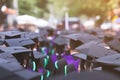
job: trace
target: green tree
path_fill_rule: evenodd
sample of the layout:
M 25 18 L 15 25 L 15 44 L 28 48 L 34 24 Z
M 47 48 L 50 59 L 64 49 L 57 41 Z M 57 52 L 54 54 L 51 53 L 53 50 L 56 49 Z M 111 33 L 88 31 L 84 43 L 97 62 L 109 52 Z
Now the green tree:
M 43 17 L 44 15 L 44 13 L 48 12 L 47 9 L 47 4 L 48 4 L 47 0 L 18 0 L 19 2 L 19 14 L 23 15 L 21 14 L 27 14 L 38 17 Z

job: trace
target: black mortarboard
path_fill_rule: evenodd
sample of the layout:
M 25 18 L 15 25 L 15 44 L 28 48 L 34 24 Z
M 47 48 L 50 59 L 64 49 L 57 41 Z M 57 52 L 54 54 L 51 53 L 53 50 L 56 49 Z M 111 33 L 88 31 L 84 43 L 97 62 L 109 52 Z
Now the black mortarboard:
M 1 37 L 2 35 L 6 36 L 3 38 L 7 39 L 16 38 L 20 38 L 23 33 L 24 32 L 16 31 L 5 31 L 7 32 L 2 32 L 0 33 Z
M 80 32 L 82 33 L 79 33 L 67 35 L 65 37 L 70 39 L 70 45 L 71 49 L 74 49 L 79 46 L 87 42 L 92 41 L 100 41 L 97 37 L 86 33 Z
M 7 70 L 13 72 L 15 72 L 20 71 L 24 69 L 20 64 L 15 62 L 10 62 L 12 63 L 8 63 L 0 64 L 0 67 L 2 67 Z
M 39 28 L 39 34 L 41 35 L 45 35 L 43 36 L 47 35 L 47 30 L 44 28 Z
M 80 54 L 73 54 L 74 57 L 85 60 L 87 59 L 87 55 L 82 53 L 78 53 Z
M 0 58 L 7 60 L 8 63 L 14 62 L 18 62 L 12 54 L 6 53 L 1 53 L 0 56 Z
M 17 75 L 14 72 L 10 71 L 10 68 L 13 68 L 13 67 L 10 67 L 10 68 L 6 66 L 4 67 L 3 65 L 4 65 L 4 63 L 3 64 L 0 64 L 0 80 L 26 80 Z M 14 67 L 15 69 L 18 69 Z M 11 69 L 11 70 L 14 70 L 14 69 Z M 6 64 L 6 63 L 5 63 Z M 9 68 L 9 69 L 8 69 Z
M 38 59 L 43 58 L 47 56 L 46 54 L 43 54 L 39 52 L 35 51 L 33 51 L 33 55 L 35 59 Z
M 40 35 L 39 33 L 30 32 L 26 32 L 24 37 L 26 38 L 30 38 L 31 39 L 35 42 L 38 42 L 38 37 L 39 39 Z
M 64 36 L 64 37 L 77 41 L 77 40 L 83 42 L 81 43 L 85 43 L 91 41 L 100 41 L 96 36 L 85 33 L 81 32 L 81 33 L 72 34 Z
M 16 38 L 14 39 L 9 39 L 5 40 L 6 46 L 20 46 L 28 48 L 32 48 L 34 45 L 35 44 L 34 41 L 28 38 Z
M 81 71 L 85 71 L 85 67 L 84 66 L 86 62 L 87 58 L 87 55 L 85 54 L 79 53 L 81 54 L 73 54 L 74 57 L 78 59 L 80 59 L 80 65 Z
M 8 78 L 11 76 L 15 76 L 15 74 L 1 67 L 0 68 L 0 80 L 5 80 L 7 79 L 3 79 L 7 77 Z
M 113 54 L 115 55 L 110 55 L 103 57 L 100 58 L 95 61 L 108 65 L 115 66 L 120 66 L 120 54 Z
M 33 51 L 33 57 L 32 61 L 34 61 L 32 63 L 36 65 L 34 66 L 33 67 L 37 66 L 36 67 L 34 70 L 34 71 L 38 71 L 39 68 L 45 68 L 47 66 L 48 62 L 48 58 L 46 54 L 43 54 L 39 52 L 35 51 Z
M 53 40 L 56 52 L 60 54 L 64 52 L 63 51 L 65 50 L 65 45 L 69 44 L 68 43 L 68 40 L 65 38 L 61 36 L 56 37 L 54 40 Z
M 0 47 L 0 50 L 6 52 L 4 53 L 15 54 L 24 53 L 28 53 L 32 51 L 28 49 L 23 47 L 19 47 L 15 46 L 17 47 Z
M 63 45 L 68 44 L 68 39 L 65 38 L 61 36 L 59 36 L 54 39 L 54 43 L 58 45 Z
M 27 70 L 23 70 L 21 71 L 15 72 L 15 74 L 23 78 L 23 79 L 30 80 L 40 80 L 41 76 L 41 74 L 40 73 Z
M 44 35 L 53 36 L 54 34 L 54 29 L 50 27 L 45 27 L 43 28 L 39 28 L 39 31 L 40 35 Z
M 0 58 L 0 64 L 7 63 L 8 63 L 8 61 L 2 58 Z
M 69 44 L 71 49 L 73 50 L 77 47 L 83 44 L 83 42 L 80 42 L 82 41 L 70 39 L 70 43 Z
M 111 48 L 119 52 L 120 52 L 120 41 L 118 39 L 114 39 L 106 43 L 111 47 Z
M 93 71 L 91 72 L 79 72 L 81 73 L 75 72 L 70 73 L 66 76 L 62 75 L 55 76 L 47 79 L 48 80 L 102 80 L 100 79 L 105 80 L 119 80 L 120 78 L 120 77 L 112 73 L 107 72 L 103 71 Z
M 0 47 L 0 50 L 4 51 L 5 53 L 12 54 L 20 63 L 21 64 L 23 65 L 24 64 L 24 60 L 28 60 L 29 55 L 31 51 L 32 50 L 27 49 L 23 47 Z
M 96 42 L 91 41 L 91 42 L 86 43 L 76 48 L 76 50 L 80 52 L 81 53 L 83 53 L 89 56 L 97 58 L 106 56 L 109 55 L 116 54 L 118 53 L 114 51 L 106 48 L 105 48 L 104 44 L 103 46 Z

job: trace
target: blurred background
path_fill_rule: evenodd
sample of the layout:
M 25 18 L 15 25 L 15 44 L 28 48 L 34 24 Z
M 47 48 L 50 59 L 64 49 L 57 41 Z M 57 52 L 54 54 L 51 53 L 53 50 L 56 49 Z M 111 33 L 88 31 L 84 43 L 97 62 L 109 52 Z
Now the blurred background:
M 54 28 L 60 27 L 61 25 L 65 25 L 66 28 L 64 29 L 68 29 L 67 25 L 70 25 L 69 27 L 69 29 L 71 25 L 72 23 L 72 28 L 75 28 L 79 25 L 75 22 L 80 21 L 78 22 L 83 28 L 83 25 L 85 29 L 92 29 L 98 27 L 99 27 L 105 30 L 111 29 L 114 31 L 119 31 L 119 26 L 120 18 L 119 20 L 120 10 L 120 0 L 96 0 L 98 1 L 92 0 L 55 0 L 0 0 L 0 9 L 1 7 L 0 14 L 0 22 L 1 24 L 6 23 L 4 24 L 10 25 L 14 23 L 16 20 L 19 24 L 23 24 L 20 20 L 19 22 L 17 17 L 23 15 L 28 15 L 27 17 L 29 16 L 34 17 L 39 19 L 43 19 L 49 23 L 49 27 L 50 26 Z M 71 21 L 71 23 L 66 23 L 67 21 Z M 36 23 L 38 27 L 38 25 L 40 24 Z M 73 25 L 73 23 L 74 23 L 76 24 Z M 115 26 L 117 27 L 112 27 Z M 7 9 L 9 10 L 6 10 Z

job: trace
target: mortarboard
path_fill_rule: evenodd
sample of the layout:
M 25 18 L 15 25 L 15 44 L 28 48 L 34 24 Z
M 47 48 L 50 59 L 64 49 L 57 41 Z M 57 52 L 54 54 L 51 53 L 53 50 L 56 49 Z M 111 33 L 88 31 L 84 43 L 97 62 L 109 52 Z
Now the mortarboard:
M 7 60 L 8 63 L 14 62 L 18 62 L 12 54 L 6 53 L 1 53 L 0 56 L 1 59 L 3 59 Z
M 38 37 L 40 37 L 40 34 L 38 33 L 30 32 L 26 32 L 24 37 L 26 38 L 30 38 L 31 39 L 35 42 L 39 41 L 38 40 Z
M 41 69 L 46 68 L 47 64 L 48 64 L 49 56 L 48 56 L 45 54 L 39 53 L 41 52 L 33 51 L 32 54 L 33 55 L 31 59 L 31 62 L 28 66 L 28 70 L 30 67 L 30 71 L 32 68 L 32 71 L 38 71 L 39 68 L 43 68 Z
M 27 70 L 20 70 L 22 71 L 15 72 L 15 74 L 23 78 L 23 79 L 30 80 L 40 80 L 41 76 L 41 74 L 40 73 Z
M 2 58 L 0 58 L 0 64 L 7 63 L 8 63 L 8 61 Z
M 80 59 L 87 60 L 87 55 L 82 53 L 78 53 L 80 54 L 73 54 L 73 56 Z
M 81 53 L 85 54 L 89 56 L 97 58 L 102 57 L 109 55 L 117 54 L 118 53 L 114 51 L 106 48 L 105 47 L 104 45 L 96 42 L 91 41 L 91 42 L 86 43 L 76 48 L 77 51 Z
M 20 46 L 29 48 L 33 47 L 34 43 L 35 45 L 34 41 L 30 40 L 32 39 L 26 38 L 16 38 L 14 39 L 6 39 L 5 42 L 7 46 Z
M 54 43 L 58 45 L 63 45 L 68 44 L 68 40 L 65 38 L 61 36 L 59 36 L 54 39 Z
M 2 67 L 0 67 L 0 80 L 15 80 L 13 79 L 22 80 L 26 80 L 22 78 L 13 73 L 14 72 L 9 71 Z
M 114 39 L 106 43 L 111 47 L 111 48 L 119 52 L 120 52 L 120 43 L 119 39 Z
M 81 43 L 85 43 L 91 41 L 100 41 L 96 36 L 85 33 L 82 32 L 74 34 L 66 35 L 64 37 L 75 40 L 78 41 L 76 40 L 83 42 Z
M 15 62 L 10 62 L 12 63 L 6 63 L 0 64 L 0 67 L 2 67 L 7 70 L 13 72 L 15 72 L 20 71 L 24 69 L 20 64 Z
M 105 64 L 111 66 L 109 65 L 114 66 L 120 66 L 120 54 L 113 54 L 115 55 L 110 55 L 103 57 L 99 58 L 96 60 L 97 62 Z
M 18 61 L 18 63 L 19 61 L 21 65 L 24 65 L 24 61 L 27 61 L 29 57 L 29 55 L 31 51 L 32 50 L 27 49 L 23 47 L 0 47 L 0 50 L 4 51 L 5 53 L 12 54 Z M 28 64 L 27 62 L 26 66 Z
M 37 59 L 43 58 L 47 56 L 46 54 L 43 54 L 39 52 L 35 51 L 33 51 L 34 58 Z
M 6 53 L 13 54 L 26 53 L 28 53 L 32 51 L 28 49 L 23 47 L 0 47 L 0 50 L 5 52 Z
M 17 31 L 5 31 L 7 32 L 2 32 L 0 33 L 1 37 L 2 35 L 6 36 L 3 38 L 7 39 L 16 38 L 20 38 L 22 34 L 25 34 L 23 32 Z
M 103 71 L 94 71 L 90 72 L 86 71 L 88 72 L 79 72 L 81 73 L 75 72 L 70 73 L 66 76 L 62 75 L 58 75 L 47 79 L 48 80 L 102 80 L 100 79 L 105 80 L 119 80 L 120 78 L 120 77 L 112 73 L 107 72 Z

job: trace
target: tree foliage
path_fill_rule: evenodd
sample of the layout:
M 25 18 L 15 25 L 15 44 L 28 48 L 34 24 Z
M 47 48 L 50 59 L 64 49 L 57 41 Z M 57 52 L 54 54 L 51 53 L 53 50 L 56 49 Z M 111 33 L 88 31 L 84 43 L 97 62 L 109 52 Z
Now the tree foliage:
M 18 0 L 19 2 L 19 13 L 22 14 L 27 14 L 32 15 L 38 17 L 43 17 L 44 15 L 44 13 L 48 12 L 47 9 L 47 4 L 48 4 L 47 0 Z

